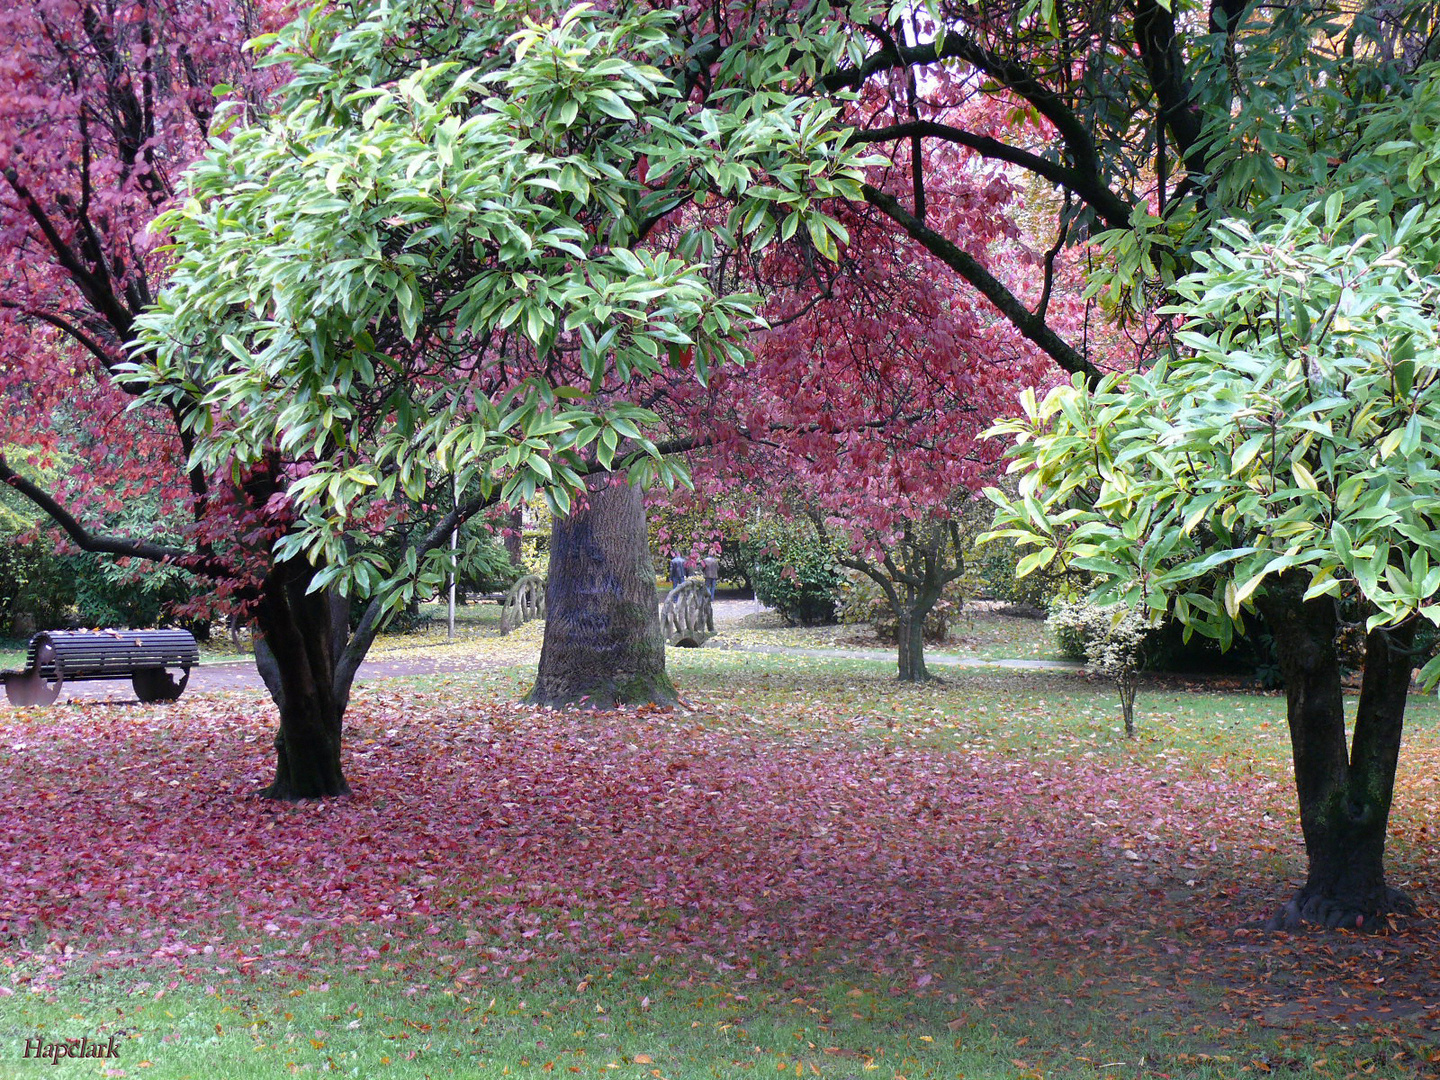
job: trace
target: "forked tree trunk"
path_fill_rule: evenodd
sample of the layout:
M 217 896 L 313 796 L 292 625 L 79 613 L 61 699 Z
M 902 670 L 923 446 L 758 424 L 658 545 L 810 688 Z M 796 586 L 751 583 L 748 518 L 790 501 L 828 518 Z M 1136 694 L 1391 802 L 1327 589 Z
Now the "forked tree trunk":
M 603 478 L 588 492 L 589 505 L 553 522 L 546 598 L 546 621 L 537 680 L 527 699 L 531 703 L 555 706 L 585 705 L 604 709 L 619 704 L 674 704 L 677 695 L 665 671 L 665 646 L 660 627 L 653 561 L 649 549 L 642 491 L 623 482 L 611 484 Z
M 266 797 L 291 801 L 347 795 L 350 791 L 341 764 L 342 720 L 355 668 L 342 662 L 349 633 L 349 606 L 343 599 L 327 591 L 306 593 L 315 570 L 300 560 L 276 564 L 264 582 L 255 614 L 257 633 L 256 664 L 279 710 L 280 720 L 275 740 L 276 770 L 273 782 L 259 794 Z
M 1287 695 L 1287 708 L 1301 821 L 1309 865 L 1305 885 L 1272 917 L 1270 928 L 1293 928 L 1302 922 L 1358 928 L 1383 926 L 1386 914 L 1414 912 L 1414 905 L 1405 894 L 1387 886 L 1384 873 L 1384 850 L 1413 658 L 1409 652 L 1414 633 L 1413 623 L 1391 631 L 1374 631 L 1367 638 L 1365 664 L 1352 744 L 1347 748 L 1340 662 L 1335 643 L 1338 622 L 1332 598 L 1302 599 L 1309 576 L 1291 571 L 1269 589 L 1260 606 L 1275 640 Z
M 897 616 L 898 680 L 906 682 L 925 682 L 931 677 L 924 659 L 925 637 L 925 626 L 929 616 L 942 595 L 944 583 L 927 582 L 921 590 L 907 589 L 903 598 L 896 596 L 897 603 L 891 602 Z

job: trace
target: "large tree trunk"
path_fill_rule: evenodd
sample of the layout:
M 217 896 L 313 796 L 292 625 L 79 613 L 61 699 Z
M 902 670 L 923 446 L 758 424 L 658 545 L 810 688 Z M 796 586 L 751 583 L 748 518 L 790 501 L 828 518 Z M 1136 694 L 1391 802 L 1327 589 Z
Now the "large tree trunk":
M 350 790 L 341 766 L 342 722 L 355 665 L 342 663 L 349 634 L 349 604 L 330 591 L 306 592 L 315 570 L 298 559 L 275 565 L 265 580 L 255 614 L 257 634 L 256 665 L 278 707 L 281 720 L 275 741 L 276 763 L 275 779 L 260 795 L 281 800 L 298 800 L 347 795 Z
M 1367 639 L 1366 658 L 1352 744 L 1347 748 L 1340 663 L 1335 644 L 1338 622 L 1333 599 L 1326 597 L 1303 601 L 1309 575 L 1290 571 L 1271 587 L 1259 606 L 1274 636 L 1287 692 L 1287 708 L 1301 820 L 1309 866 L 1305 885 L 1271 918 L 1271 928 L 1293 928 L 1302 922 L 1359 928 L 1384 926 L 1384 915 L 1415 910 L 1408 896 L 1385 885 L 1384 849 L 1411 671 L 1413 623 L 1394 630 L 1372 632 Z
M 624 483 L 601 478 L 589 492 L 589 505 L 553 522 L 546 599 L 546 622 L 537 680 L 527 700 L 532 703 L 555 706 L 584 705 L 603 709 L 619 704 L 674 703 L 677 695 L 665 671 L 665 647 L 658 616 L 658 599 L 641 490 Z

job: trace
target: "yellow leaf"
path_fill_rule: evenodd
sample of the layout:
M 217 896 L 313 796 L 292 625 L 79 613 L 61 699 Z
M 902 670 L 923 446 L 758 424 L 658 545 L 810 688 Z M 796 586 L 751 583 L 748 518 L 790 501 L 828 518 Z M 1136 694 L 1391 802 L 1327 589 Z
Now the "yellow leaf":
M 634 1056 L 633 1063 L 638 1064 L 653 1064 L 653 1058 L 648 1055 L 642 1053 Z

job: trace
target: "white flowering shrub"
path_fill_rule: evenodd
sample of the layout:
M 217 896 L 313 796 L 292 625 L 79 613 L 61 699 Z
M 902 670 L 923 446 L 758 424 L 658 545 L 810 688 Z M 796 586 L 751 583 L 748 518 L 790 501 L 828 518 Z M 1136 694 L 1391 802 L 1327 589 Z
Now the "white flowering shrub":
M 1060 601 L 1052 609 L 1046 624 L 1066 651 L 1084 659 L 1091 671 L 1111 679 L 1115 683 L 1120 699 L 1126 735 L 1131 738 L 1135 737 L 1134 704 L 1142 653 L 1151 626 L 1141 612 L 1121 604 L 1099 606 L 1083 601 L 1074 602 Z

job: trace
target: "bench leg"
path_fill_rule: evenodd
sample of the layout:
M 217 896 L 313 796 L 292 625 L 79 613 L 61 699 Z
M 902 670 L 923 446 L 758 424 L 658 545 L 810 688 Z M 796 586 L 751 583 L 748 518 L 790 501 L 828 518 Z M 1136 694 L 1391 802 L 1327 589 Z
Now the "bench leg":
M 7 698 L 15 707 L 46 706 L 53 704 L 57 699 L 63 684 L 63 679 L 58 672 L 54 683 L 49 685 L 37 669 L 36 671 L 16 674 L 7 674 L 4 679 Z
M 166 670 L 156 668 L 137 671 L 132 674 L 132 685 L 140 702 L 147 703 L 177 700 L 188 682 L 189 668 L 185 668 L 181 677 L 177 680 Z

